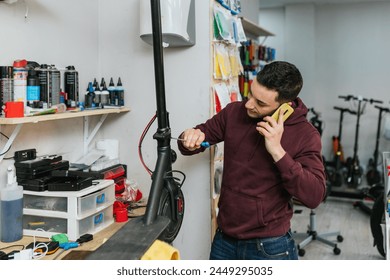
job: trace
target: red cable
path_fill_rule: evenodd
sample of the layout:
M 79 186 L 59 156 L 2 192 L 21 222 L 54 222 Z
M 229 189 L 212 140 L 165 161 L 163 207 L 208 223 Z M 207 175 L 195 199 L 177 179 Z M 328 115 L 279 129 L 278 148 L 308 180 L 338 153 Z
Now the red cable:
M 140 138 L 138 146 L 138 152 L 140 160 L 142 164 L 146 170 L 149 174 L 150 175 L 152 175 L 152 170 L 148 168 L 143 159 L 141 145 L 142 147 L 142 143 L 148 131 L 153 123 L 157 117 L 156 113 L 149 122 L 145 128 Z

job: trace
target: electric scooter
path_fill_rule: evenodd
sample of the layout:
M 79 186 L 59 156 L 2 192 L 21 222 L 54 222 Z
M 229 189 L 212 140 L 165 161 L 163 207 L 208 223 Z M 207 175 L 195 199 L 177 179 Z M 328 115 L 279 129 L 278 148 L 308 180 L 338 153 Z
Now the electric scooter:
M 164 76 L 162 41 L 162 30 L 161 21 L 160 0 L 150 0 L 151 4 L 152 25 L 153 37 L 153 48 L 156 92 L 158 128 L 153 137 L 158 143 L 157 148 L 158 156 L 154 171 L 152 175 L 152 182 L 145 214 L 143 217 L 132 219 L 95 251 L 91 252 L 86 259 L 97 260 L 139 260 L 154 242 L 157 238 L 170 244 L 175 239 L 180 229 L 183 220 L 184 212 L 184 198 L 181 188 L 182 183 L 177 182 L 173 175 L 172 164 L 176 157 L 170 145 L 171 137 L 171 130 L 169 126 L 168 114 L 166 110 Z
M 332 185 L 338 187 L 342 185 L 344 181 L 344 175 L 343 168 L 341 167 L 345 166 L 344 156 L 342 147 L 341 143 L 342 135 L 342 127 L 344 115 L 344 113 L 356 114 L 356 112 L 349 110 L 351 109 L 336 107 L 335 105 L 334 109 L 340 111 L 339 126 L 338 136 L 334 136 L 332 137 L 334 153 L 333 163 L 334 169 L 331 176 L 330 177 L 330 181 Z
M 382 114 L 383 112 L 387 113 L 390 112 L 390 109 L 378 106 L 373 106 L 379 110 L 378 124 L 377 128 L 376 139 L 375 148 L 373 156 L 373 158 L 370 158 L 367 167 L 366 177 L 367 183 L 371 186 L 373 186 L 382 182 L 382 174 L 378 169 L 378 163 L 379 143 L 381 126 Z
M 360 118 L 364 110 L 365 106 L 367 102 L 371 103 L 383 103 L 382 101 L 371 99 L 367 99 L 360 96 L 357 97 L 350 95 L 346 96 L 338 96 L 341 98 L 345 100 L 345 101 L 356 100 L 358 101 L 357 109 L 356 113 L 357 117 L 355 133 L 355 138 L 354 147 L 353 158 L 347 158 L 347 176 L 346 180 L 348 186 L 356 189 L 361 183 L 363 174 L 363 169 L 360 164 L 358 154 L 358 140 L 359 136 Z

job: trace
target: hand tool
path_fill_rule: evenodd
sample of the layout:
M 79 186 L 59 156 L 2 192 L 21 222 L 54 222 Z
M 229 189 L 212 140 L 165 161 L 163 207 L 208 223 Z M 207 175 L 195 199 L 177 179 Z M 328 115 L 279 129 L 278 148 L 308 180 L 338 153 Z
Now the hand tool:
M 209 142 L 203 141 L 205 142 L 202 142 L 200 146 L 205 148 L 209 148 L 210 146 Z M 186 141 L 185 140 L 181 138 L 171 137 L 171 139 L 182 141 Z

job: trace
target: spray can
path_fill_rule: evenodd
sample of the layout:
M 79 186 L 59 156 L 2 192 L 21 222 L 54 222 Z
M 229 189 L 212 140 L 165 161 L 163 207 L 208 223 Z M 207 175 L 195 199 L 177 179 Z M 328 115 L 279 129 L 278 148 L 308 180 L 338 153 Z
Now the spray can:
M 7 183 L 6 187 L 1 190 L 1 242 L 13 242 L 19 240 L 23 237 L 23 187 L 17 184 L 14 170 L 12 166 L 9 166 L 7 170 Z
M 49 87 L 50 90 L 49 95 L 49 107 L 53 106 L 51 105 L 59 104 L 60 102 L 61 82 L 61 76 L 60 71 L 54 66 L 56 65 L 52 65 L 49 69 L 49 82 L 50 80 Z
M 40 90 L 39 79 L 36 70 L 32 69 L 28 71 L 27 82 L 27 105 L 30 107 L 34 107 L 37 102 L 39 102 L 40 98 Z
M 26 67 L 28 62 L 24 59 L 21 60 L 15 60 L 13 64 L 13 68 L 14 90 L 14 100 L 12 101 L 22 101 L 24 102 L 24 106 L 26 106 L 26 102 L 27 98 L 26 99 L 27 91 L 27 79 L 28 71 Z
M 14 100 L 13 76 L 13 67 L 11 66 L 0 66 L 0 116 L 2 113 L 2 108 L 5 103 Z
M 78 72 L 76 71 L 74 66 L 67 66 L 65 71 L 64 74 L 64 89 L 67 94 L 67 98 L 66 104 L 68 108 L 72 108 L 76 107 L 77 102 L 79 99 L 79 81 Z
M 41 101 L 47 105 L 49 101 L 49 78 L 48 65 L 46 64 L 41 64 L 39 68 L 36 69 L 39 81 L 40 91 L 40 101 Z
M 60 103 L 60 93 L 61 89 L 60 84 L 60 71 L 56 69 L 54 65 L 49 66 L 46 64 L 42 64 L 37 70 L 39 80 L 40 88 L 40 99 L 44 104 L 45 102 L 47 107 L 51 107 L 52 105 Z

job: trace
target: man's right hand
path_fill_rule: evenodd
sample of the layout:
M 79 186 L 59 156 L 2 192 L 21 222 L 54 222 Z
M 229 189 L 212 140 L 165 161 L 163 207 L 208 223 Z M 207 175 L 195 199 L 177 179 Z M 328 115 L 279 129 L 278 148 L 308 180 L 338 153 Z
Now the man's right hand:
M 205 139 L 205 134 L 199 129 L 195 129 L 191 128 L 184 131 L 179 138 L 182 139 L 183 146 L 190 151 L 193 151 L 200 148 L 202 143 Z

